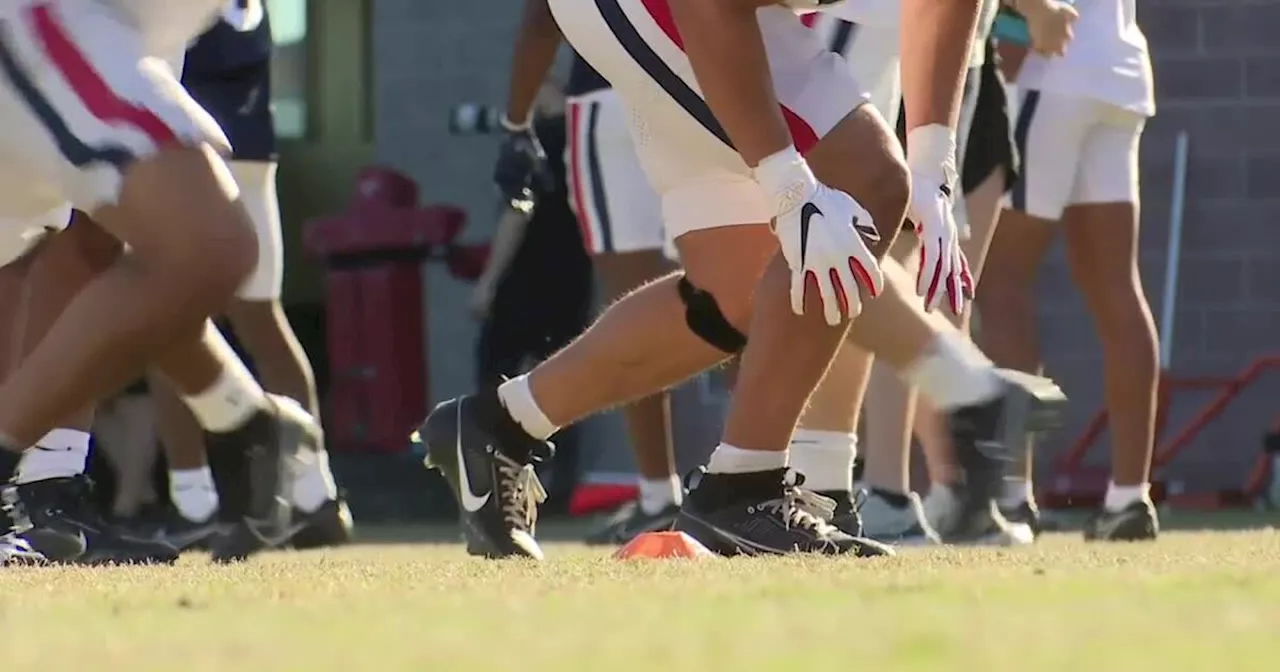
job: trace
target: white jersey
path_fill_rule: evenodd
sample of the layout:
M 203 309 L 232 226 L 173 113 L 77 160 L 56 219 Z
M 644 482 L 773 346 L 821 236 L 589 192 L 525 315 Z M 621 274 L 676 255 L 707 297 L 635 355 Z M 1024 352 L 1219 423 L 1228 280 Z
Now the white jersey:
M 1075 36 L 1063 57 L 1048 57 L 1033 53 L 1028 55 L 1017 80 L 1020 90 L 1038 90 L 1095 99 L 1147 116 L 1155 114 L 1152 71 L 1146 39 L 1136 21 L 1135 0 L 1076 0 L 1075 6 L 1080 16 L 1074 27 Z

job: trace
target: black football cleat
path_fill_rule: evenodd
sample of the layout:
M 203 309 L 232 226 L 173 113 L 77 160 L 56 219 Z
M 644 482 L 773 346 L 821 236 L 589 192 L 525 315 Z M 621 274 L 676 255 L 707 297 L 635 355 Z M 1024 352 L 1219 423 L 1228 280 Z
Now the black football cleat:
M 25 566 L 35 566 L 47 564 L 48 560 L 41 554 L 35 551 L 26 540 L 13 533 L 0 535 L 0 567 Z
M 555 450 L 550 443 L 531 438 L 507 413 L 493 391 L 443 402 L 434 408 L 414 436 L 426 445 L 427 456 L 424 463 L 442 474 L 448 482 L 460 508 L 461 525 L 469 554 L 490 558 L 525 557 L 541 560 L 544 556 L 534 537 L 538 505 L 546 500 L 546 493 L 534 470 L 534 463 L 549 459 Z
M 1010 507 L 1001 507 L 1001 512 L 1009 523 L 1026 525 L 1031 531 L 1034 537 L 1038 539 L 1041 534 L 1046 530 L 1046 524 L 1038 507 L 1034 501 L 1024 500 L 1016 506 Z
M 689 491 L 673 529 L 689 535 L 714 553 L 725 556 L 777 555 L 799 553 L 869 557 L 894 554 L 892 548 L 880 543 L 846 534 L 829 522 L 836 512 L 836 501 L 800 488 L 803 477 L 792 470 L 780 469 L 771 471 L 729 474 L 694 472 L 700 481 Z
M 227 526 L 220 521 L 216 513 L 203 521 L 189 519 L 176 509 L 171 507 L 165 509 L 158 519 L 131 523 L 120 527 L 119 534 L 123 537 L 133 540 L 166 544 L 180 553 L 190 550 L 207 550 L 211 545 L 214 538 L 226 531 Z
M 1095 513 L 1086 523 L 1084 530 L 1084 538 L 1088 541 L 1153 541 L 1159 536 L 1159 524 L 1158 515 L 1153 504 L 1149 501 L 1139 500 L 1117 511 L 1110 511 L 1104 508 Z
M 21 535 L 33 549 L 52 562 L 96 565 L 107 564 L 169 564 L 177 559 L 177 552 L 167 544 L 128 538 L 104 519 L 92 498 L 92 486 L 88 478 L 83 476 L 49 479 L 12 486 L 12 497 L 16 497 L 26 518 Z
M 1057 428 L 1067 400 L 1061 389 L 1049 379 L 1001 368 L 998 372 L 1003 383 L 1003 391 L 987 402 L 955 410 L 949 416 L 949 427 L 963 479 L 956 492 L 959 497 L 957 512 L 945 522 L 931 521 L 944 542 L 963 543 L 1007 531 L 1008 523 L 994 504 L 1003 491 L 1004 476 L 1010 465 L 1027 446 L 1027 437 Z
M 828 498 L 836 504 L 829 522 L 842 532 L 854 537 L 862 537 L 864 530 L 861 508 L 866 496 L 862 491 L 829 490 L 831 491 L 815 491 L 818 495 Z
M 591 533 L 584 541 L 589 545 L 625 545 L 641 534 L 671 530 L 680 509 L 677 504 L 670 504 L 653 513 L 645 512 L 638 501 L 629 503 L 607 519 L 601 528 Z
M 349 508 L 344 498 L 340 497 L 327 501 L 314 512 L 307 513 L 295 507 L 293 511 L 293 525 L 298 531 L 291 537 L 290 542 L 294 549 L 303 550 L 339 546 L 349 544 L 354 538 L 354 522 Z
M 235 479 L 247 485 L 242 494 L 223 504 L 233 510 L 233 521 L 226 533 L 213 538 L 211 558 L 216 562 L 234 562 L 243 560 L 255 553 L 285 544 L 296 530 L 292 524 L 292 507 L 289 500 L 293 462 L 301 450 L 313 450 L 322 445 L 322 431 L 318 423 L 296 402 L 276 395 L 267 395 L 271 403 L 238 429 L 222 434 L 209 433 L 209 451 L 241 451 L 245 458 Z

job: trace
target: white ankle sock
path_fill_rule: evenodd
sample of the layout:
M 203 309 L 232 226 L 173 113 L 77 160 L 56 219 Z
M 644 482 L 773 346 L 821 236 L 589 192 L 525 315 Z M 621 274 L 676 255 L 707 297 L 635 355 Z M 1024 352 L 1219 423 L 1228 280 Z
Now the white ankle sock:
M 646 514 L 653 514 L 670 505 L 679 505 L 682 501 L 683 491 L 680 479 L 677 475 L 673 474 L 668 477 L 655 479 L 640 478 L 638 482 L 639 490 L 639 505 Z
M 314 451 L 304 450 L 299 453 L 296 463 L 291 492 L 292 504 L 305 513 L 314 512 L 327 502 L 337 498 L 337 488 L 330 469 L 327 451 L 323 450 Z
M 498 389 L 498 396 L 502 404 L 513 419 L 533 438 L 543 440 L 547 439 L 559 429 L 542 411 L 533 396 L 527 375 L 522 375 L 502 383 Z
M 707 466 L 708 473 L 744 473 L 786 468 L 788 456 L 786 451 L 749 450 L 722 443 L 713 451 Z
M 936 407 L 942 410 L 951 410 L 988 401 L 1001 392 L 1002 384 L 993 365 L 977 348 L 956 333 L 947 333 L 939 335 L 920 357 L 901 373 L 905 381 L 927 395 Z
M 799 428 L 794 433 L 789 447 L 791 468 L 804 475 L 803 488 L 818 491 L 853 491 L 853 465 L 857 452 L 857 434 Z
M 1110 481 L 1105 497 L 1104 508 L 1109 511 L 1118 511 L 1137 501 L 1149 501 L 1149 483 L 1131 486 L 1120 486 Z
M 261 387 L 237 358 L 207 390 L 192 396 L 184 397 L 184 401 L 191 410 L 203 428 L 212 432 L 227 432 L 243 426 L 252 416 L 267 404 L 266 396 Z
M 1026 502 L 1033 501 L 1034 497 L 1031 483 L 1024 478 L 1016 477 L 1005 477 L 1003 485 L 1003 490 L 1000 499 L 1000 505 L 1005 508 L 1014 508 Z
M 211 471 L 208 465 L 200 468 L 170 471 L 170 498 L 178 512 L 186 519 L 197 522 L 207 521 L 217 511 L 219 500 Z
M 90 434 L 79 430 L 59 428 L 52 430 L 39 440 L 35 445 L 24 452 L 18 466 L 14 479 L 15 483 L 21 484 L 56 478 L 64 478 L 76 476 L 84 472 L 90 444 Z

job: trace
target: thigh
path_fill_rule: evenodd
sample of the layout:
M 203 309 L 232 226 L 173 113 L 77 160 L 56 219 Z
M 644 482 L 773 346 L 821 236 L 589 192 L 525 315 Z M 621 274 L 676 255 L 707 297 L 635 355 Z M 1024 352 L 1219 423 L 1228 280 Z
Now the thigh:
M 566 156 L 570 202 L 578 218 L 587 252 L 594 255 L 661 249 L 664 243 L 661 200 L 642 167 L 630 133 L 628 117 L 632 113 L 613 90 L 605 90 L 569 99 L 567 119 L 569 129 Z
M 1068 204 L 1078 175 L 1082 144 L 1093 121 L 1093 109 L 1089 100 L 1036 90 L 1022 91 L 1014 133 L 1015 142 L 1022 162 L 1020 177 L 1011 188 L 1007 204 L 1009 208 L 1038 219 L 1055 221 L 1061 218 L 1063 210 Z
M 134 163 L 172 145 L 227 144 L 216 124 L 186 93 L 167 64 L 149 56 L 146 33 L 113 6 L 88 0 L 60 0 L 45 3 L 28 0 L 6 6 L 0 16 L 6 29 L 0 39 L 0 63 L 4 76 L 0 90 L 0 119 L 7 123 L 3 151 L 6 161 L 22 163 L 32 176 L 83 210 L 90 211 L 117 201 L 123 175 Z

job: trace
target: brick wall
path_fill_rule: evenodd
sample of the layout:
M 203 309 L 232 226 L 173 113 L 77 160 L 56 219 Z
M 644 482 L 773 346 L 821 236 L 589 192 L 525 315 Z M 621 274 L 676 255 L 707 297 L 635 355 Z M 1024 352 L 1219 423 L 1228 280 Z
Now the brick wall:
M 1180 287 L 1175 319 L 1172 370 L 1176 377 L 1233 373 L 1256 357 L 1276 350 L 1280 333 L 1280 137 L 1280 0 L 1139 0 L 1139 20 L 1149 39 L 1155 64 L 1158 115 L 1150 122 L 1142 144 L 1143 220 L 1141 259 L 1143 282 L 1159 324 L 1166 258 L 1175 135 L 1183 129 L 1190 133 L 1190 147 Z M 1101 402 L 1100 352 L 1083 308 L 1071 285 L 1059 250 L 1041 280 L 1044 302 L 1042 325 L 1048 367 L 1073 397 L 1072 431 L 1054 442 L 1054 450 L 1073 437 Z M 1220 483 L 1239 480 L 1258 450 L 1260 434 L 1280 408 L 1274 382 L 1247 393 L 1172 466 L 1169 475 L 1183 481 Z M 1209 398 L 1204 392 L 1176 396 L 1171 415 L 1174 430 Z
M 1158 317 L 1165 257 L 1174 135 L 1183 128 L 1191 132 L 1191 156 L 1173 370 L 1185 375 L 1230 372 L 1272 349 L 1280 336 L 1280 193 L 1271 193 L 1280 182 L 1280 0 L 1139 0 L 1140 20 L 1149 37 L 1155 58 L 1160 112 L 1147 129 L 1143 151 L 1142 274 Z M 378 159 L 410 172 L 421 183 L 427 198 L 451 201 L 468 208 L 473 217 L 468 237 L 483 238 L 491 232 L 492 206 L 486 180 L 494 145 L 485 138 L 450 138 L 446 131 L 446 110 L 457 102 L 502 100 L 505 62 L 521 0 L 462 3 L 378 0 L 374 19 Z M 1045 300 L 1041 324 L 1048 365 L 1074 399 L 1070 430 L 1048 447 L 1059 450 L 1101 403 L 1100 356 L 1085 311 L 1070 284 L 1059 250 L 1041 279 Z M 1237 478 L 1257 450 L 1258 436 L 1274 410 L 1280 413 L 1280 387 L 1273 385 L 1253 393 L 1201 439 L 1174 472 L 1189 480 Z M 464 286 L 435 271 L 429 273 L 433 393 L 437 398 L 470 388 L 473 326 L 463 315 Z M 1205 397 L 1192 395 L 1172 408 L 1175 423 Z

